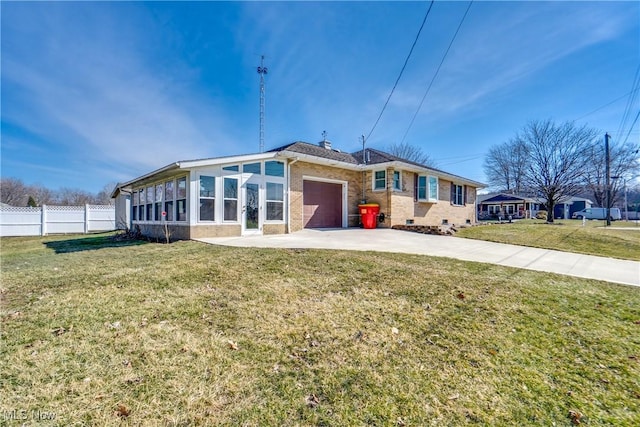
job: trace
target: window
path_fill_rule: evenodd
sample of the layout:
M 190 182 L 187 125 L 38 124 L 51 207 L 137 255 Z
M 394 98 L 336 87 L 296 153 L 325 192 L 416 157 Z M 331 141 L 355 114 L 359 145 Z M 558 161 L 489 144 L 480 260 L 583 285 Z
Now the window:
M 438 178 L 433 176 L 420 175 L 418 177 L 416 189 L 418 201 L 429 202 L 437 202 L 438 198 Z
M 164 210 L 166 213 L 166 221 L 174 221 L 174 181 L 168 181 L 165 183 L 164 194 Z
M 215 221 L 215 177 L 209 176 L 200 176 L 200 200 L 199 221 Z
M 374 174 L 374 190 L 382 190 L 386 188 L 386 171 L 382 170 L 380 171 L 375 171 Z
M 229 166 L 225 166 L 221 168 L 225 171 L 239 172 L 239 166 L 237 165 L 233 165 Z
M 146 195 L 145 190 L 144 188 L 139 190 L 140 196 L 140 204 L 138 207 L 139 212 L 138 216 L 138 220 L 143 221 L 145 218 L 145 211 Z
M 243 173 L 261 174 L 261 163 L 252 163 L 248 164 L 244 164 L 243 167 Z
M 135 221 L 137 220 L 138 212 L 139 198 L 139 194 L 138 190 L 134 190 L 136 191 L 133 191 L 133 203 L 132 216 L 132 220 Z
M 265 164 L 265 175 L 279 177 L 284 177 L 284 163 L 279 161 L 266 161 Z
M 402 191 L 402 186 L 401 175 L 400 171 L 394 171 L 393 174 L 393 189 L 397 191 Z
M 237 209 L 238 197 L 238 180 L 234 178 L 224 178 L 224 215 L 223 217 L 225 221 L 237 221 L 237 215 L 238 207 Z
M 182 177 L 177 180 L 176 191 L 176 211 L 177 209 L 176 217 L 177 221 L 186 221 L 186 177 Z
M 154 191 L 154 187 L 150 186 L 151 187 L 147 187 L 146 192 L 147 197 L 146 212 L 146 220 L 149 221 L 153 221 L 153 211 Z
M 438 178 L 433 176 L 429 176 L 429 200 L 434 202 L 438 200 L 438 192 L 439 194 L 438 185 Z
M 283 184 L 267 182 L 266 186 L 267 190 L 266 201 L 267 205 L 267 209 L 266 220 L 283 220 L 283 211 L 284 199 Z
M 156 221 L 160 221 L 166 219 L 162 217 L 162 208 L 163 188 L 163 184 L 159 184 L 155 186 L 155 198 L 154 213 Z
M 451 203 L 454 205 L 464 205 L 464 187 L 461 185 L 453 184 L 452 182 L 451 191 Z

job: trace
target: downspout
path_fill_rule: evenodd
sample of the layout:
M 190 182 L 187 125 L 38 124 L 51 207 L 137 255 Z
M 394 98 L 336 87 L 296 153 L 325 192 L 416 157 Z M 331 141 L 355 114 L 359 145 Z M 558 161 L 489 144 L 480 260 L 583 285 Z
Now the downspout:
M 290 185 L 291 179 L 291 165 L 295 163 L 300 159 L 294 157 L 293 161 L 288 162 L 287 167 L 288 168 L 287 173 L 287 234 L 291 234 L 291 199 L 290 195 L 291 191 Z
M 393 189 L 394 171 L 395 169 L 388 168 L 385 173 L 386 174 L 387 188 L 387 216 L 391 222 L 392 214 L 392 193 Z
M 363 167 L 362 174 L 362 197 L 361 202 L 362 204 L 366 203 L 366 170 L 365 165 L 366 167 L 365 146 L 365 138 L 363 134 L 362 137 L 362 141 L 363 145 L 362 154 L 362 163 Z

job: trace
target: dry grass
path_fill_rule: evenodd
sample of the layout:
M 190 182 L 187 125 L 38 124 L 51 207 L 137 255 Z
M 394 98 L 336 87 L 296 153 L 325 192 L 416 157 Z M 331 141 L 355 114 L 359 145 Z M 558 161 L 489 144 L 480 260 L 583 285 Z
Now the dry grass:
M 464 229 L 455 234 L 460 237 L 556 250 L 640 261 L 640 225 L 631 222 L 617 221 L 613 223 L 611 228 L 603 227 L 604 221 L 587 221 L 586 226 L 582 227 L 582 221 L 576 220 L 560 220 L 551 225 L 539 220 L 522 220 L 510 224 L 506 223 L 486 225 Z
M 2 239 L 2 346 L 0 350 L 1 424 L 21 425 L 9 418 L 23 410 L 30 423 L 40 413 L 55 413 L 57 425 L 403 425 L 569 425 L 579 414 L 584 425 L 640 425 L 640 289 L 561 276 L 453 260 L 408 255 L 310 250 L 223 248 L 192 242 L 111 247 L 107 236 Z

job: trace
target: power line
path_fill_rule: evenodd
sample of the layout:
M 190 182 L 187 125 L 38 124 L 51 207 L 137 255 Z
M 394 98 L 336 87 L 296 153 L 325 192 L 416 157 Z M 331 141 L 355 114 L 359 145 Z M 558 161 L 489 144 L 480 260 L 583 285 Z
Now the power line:
M 629 129 L 629 131 L 626 136 L 624 140 L 623 145 L 626 144 L 627 141 L 631 133 L 631 132 L 637 121 L 640 116 L 640 111 L 639 109 L 638 113 L 635 118 Z
M 580 120 L 618 101 L 622 99 L 631 94 L 640 90 L 640 87 L 638 87 L 633 90 L 624 94 L 617 98 L 597 108 L 592 111 L 581 116 L 573 120 L 576 121 Z
M 430 90 L 450 50 L 467 15 L 474 0 L 470 1 L 470 2 L 453 36 L 446 51 L 445 52 L 441 61 L 429 85 L 426 90 L 418 107 L 403 137 L 400 143 L 401 144 L 403 143 L 417 116 L 424 102 L 426 97 Z
M 640 64 L 639 64 L 635 74 L 632 86 L 632 95 L 629 98 L 618 129 L 618 133 L 623 133 L 626 123 L 630 116 L 633 105 L 635 102 L 637 93 L 633 93 L 633 92 L 637 92 L 637 90 L 640 86 Z M 633 125 L 630 127 L 633 128 Z
M 411 56 L 415 46 L 418 40 L 422 30 L 426 22 L 428 16 L 431 10 L 435 0 L 432 0 L 426 13 L 423 19 L 422 23 L 404 63 L 396 81 L 381 111 L 372 128 L 366 138 L 367 141 L 375 129 L 381 118 L 393 94 L 404 71 Z

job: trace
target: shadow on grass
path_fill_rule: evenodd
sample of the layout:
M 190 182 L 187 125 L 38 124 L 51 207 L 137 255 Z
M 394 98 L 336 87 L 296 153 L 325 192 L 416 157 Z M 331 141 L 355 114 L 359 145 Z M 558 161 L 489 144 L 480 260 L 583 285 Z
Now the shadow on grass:
M 136 239 L 119 238 L 119 236 L 111 234 L 112 235 L 104 235 L 85 237 L 87 236 L 81 236 L 65 240 L 58 240 L 46 242 L 43 244 L 48 248 L 54 250 L 56 254 L 70 253 L 108 248 L 124 247 L 133 246 L 137 246 L 149 243 L 148 241 Z

